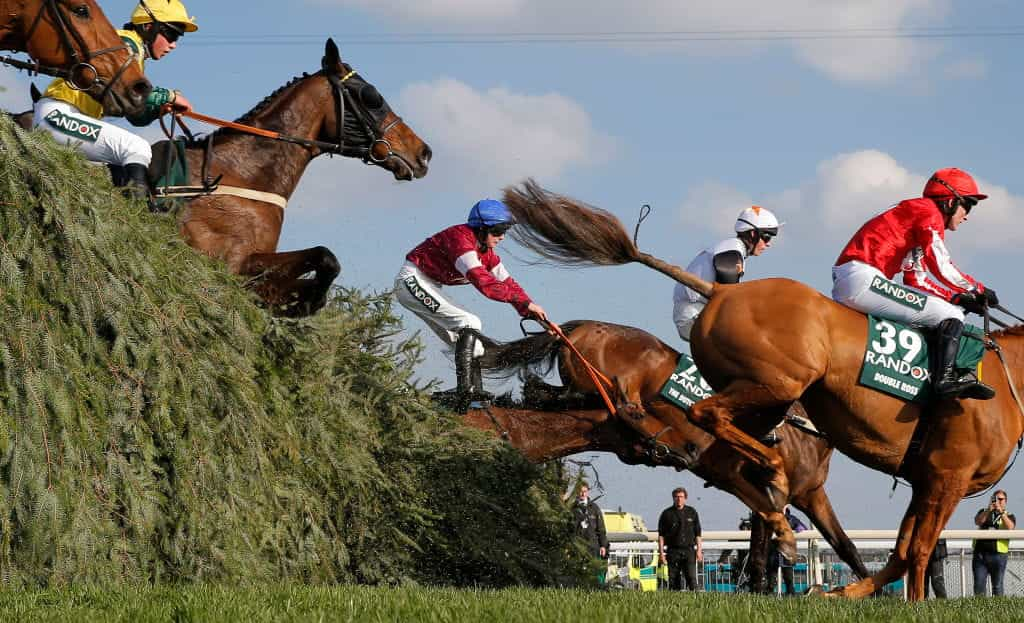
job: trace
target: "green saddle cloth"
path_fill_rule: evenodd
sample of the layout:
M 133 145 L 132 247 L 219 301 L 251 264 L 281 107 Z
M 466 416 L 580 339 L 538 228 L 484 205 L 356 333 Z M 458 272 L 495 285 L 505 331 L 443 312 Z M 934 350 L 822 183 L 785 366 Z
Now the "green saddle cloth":
M 154 158 L 149 170 L 151 184 L 155 192 L 155 201 L 169 208 L 174 204 L 182 202 L 186 198 L 171 196 L 177 191 L 184 191 L 188 182 L 190 173 L 187 160 L 185 156 L 185 138 L 177 138 L 173 140 L 164 140 L 153 145 L 152 149 Z
M 689 409 L 697 402 L 713 395 L 713 391 L 703 378 L 690 355 L 683 353 L 679 358 L 675 372 L 667 380 L 660 391 L 660 395 L 670 402 L 684 409 Z
M 931 391 L 929 357 L 929 341 L 921 331 L 891 320 L 868 315 L 869 330 L 859 383 L 908 401 L 927 402 Z M 985 352 L 984 333 L 980 328 L 970 325 L 965 325 L 955 365 L 961 370 L 975 370 L 981 380 L 981 360 Z

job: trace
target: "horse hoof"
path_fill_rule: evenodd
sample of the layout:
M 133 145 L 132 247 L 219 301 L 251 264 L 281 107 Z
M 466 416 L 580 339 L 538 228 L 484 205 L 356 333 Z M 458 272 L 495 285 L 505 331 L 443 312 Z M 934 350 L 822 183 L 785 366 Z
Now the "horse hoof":
M 809 587 L 804 594 L 811 596 L 827 596 L 827 592 L 822 584 L 816 584 Z

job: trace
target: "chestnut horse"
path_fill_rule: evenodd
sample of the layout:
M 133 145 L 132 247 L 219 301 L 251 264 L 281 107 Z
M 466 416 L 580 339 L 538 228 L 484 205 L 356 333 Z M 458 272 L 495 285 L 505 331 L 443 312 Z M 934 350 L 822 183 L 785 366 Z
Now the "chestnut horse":
M 764 493 L 762 472 L 741 456 L 722 444 L 715 444 L 712 436 L 688 422 L 683 410 L 660 397 L 660 389 L 675 370 L 680 353 L 649 333 L 633 327 L 594 321 L 572 321 L 562 325 L 563 331 L 583 357 L 608 376 L 615 377 L 628 402 L 643 404 L 646 411 L 679 429 L 688 438 L 691 457 L 697 455 L 697 460 L 688 466 L 691 471 L 714 486 L 733 494 L 755 511 L 750 550 L 753 562 L 752 585 L 756 591 L 766 588 L 763 575 L 771 532 L 767 530 L 761 515 L 774 514 L 775 506 Z M 832 450 L 826 441 L 787 425 L 779 428 L 780 442 L 777 448 L 782 458 L 790 485 L 788 501 L 805 513 L 837 554 L 861 578 L 869 575 L 853 543 L 842 528 L 824 488 Z M 559 389 L 587 394 L 596 399 L 596 387 L 579 360 L 559 338 L 543 333 L 505 344 L 489 343 L 481 363 L 489 371 L 557 365 L 566 388 L 548 388 L 547 395 L 557 394 Z M 538 393 L 533 384 L 523 387 L 525 401 Z M 798 404 L 793 407 L 803 416 Z M 543 438 L 544 428 L 537 432 Z
M 1024 326 L 993 333 L 1002 350 L 988 349 L 982 361 L 986 382 L 998 390 L 993 401 L 937 400 L 925 405 L 909 403 L 857 384 L 868 332 L 865 315 L 838 304 L 804 284 L 788 279 L 762 279 L 734 285 L 715 285 L 637 249 L 620 222 L 610 214 L 547 191 L 530 180 L 519 188 L 507 188 L 504 197 L 519 224 L 512 236 L 543 256 L 560 261 L 609 265 L 639 262 L 666 274 L 710 299 L 691 332 L 692 355 L 707 381 L 718 393 L 697 403 L 688 413 L 693 422 L 767 472 L 769 485 L 777 495 L 788 493 L 789 485 L 780 451 L 765 446 L 741 426 L 744 420 L 760 419 L 766 426 L 781 420 L 790 404 L 799 399 L 817 428 L 843 453 L 867 466 L 891 475 L 900 471 L 920 419 L 927 428 L 918 454 L 903 467 L 914 493 L 900 526 L 896 547 L 887 565 L 875 575 L 833 591 L 835 595 L 863 598 L 907 572 L 909 600 L 925 598 L 924 573 L 940 532 L 963 497 L 994 485 L 1004 472 L 1012 450 L 1024 431 L 1024 410 L 1019 399 L 1021 387 L 1010 380 L 1024 375 Z
M 121 39 L 95 0 L 0 0 L 0 49 L 27 52 L 37 63 L 28 64 L 11 59 L 3 59 L 6 64 L 64 78 L 71 84 L 86 91 L 104 106 L 105 113 L 112 116 L 132 115 L 141 112 L 152 86 L 143 73 L 137 57 Z
M 179 231 L 191 246 L 213 257 L 223 259 L 233 273 L 251 277 L 253 289 L 274 312 L 292 317 L 313 314 L 325 304 L 327 290 L 341 269 L 334 255 L 324 246 L 289 252 L 277 252 L 286 205 L 311 159 L 325 153 L 356 157 L 390 171 L 398 181 L 426 176 L 432 150 L 393 112 L 378 91 L 341 60 L 336 43 L 328 39 L 319 72 L 298 77 L 276 91 L 238 121 L 244 124 L 286 135 L 289 140 L 277 140 L 223 128 L 201 141 L 191 141 L 186 150 L 191 187 L 219 186 L 213 193 L 193 194 L 180 214 Z M 152 180 L 163 174 L 161 159 L 155 157 L 149 171 Z M 154 154 L 166 151 L 156 144 Z

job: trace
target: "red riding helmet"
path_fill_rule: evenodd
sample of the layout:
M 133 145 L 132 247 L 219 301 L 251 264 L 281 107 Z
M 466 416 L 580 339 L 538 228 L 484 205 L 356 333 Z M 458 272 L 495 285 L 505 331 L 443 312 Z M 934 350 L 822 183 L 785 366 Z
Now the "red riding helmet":
M 935 172 L 928 181 L 923 191 L 923 197 L 939 200 L 950 199 L 957 197 L 972 197 L 978 200 L 986 199 L 988 195 L 979 193 L 977 184 L 971 175 L 959 168 L 945 168 Z

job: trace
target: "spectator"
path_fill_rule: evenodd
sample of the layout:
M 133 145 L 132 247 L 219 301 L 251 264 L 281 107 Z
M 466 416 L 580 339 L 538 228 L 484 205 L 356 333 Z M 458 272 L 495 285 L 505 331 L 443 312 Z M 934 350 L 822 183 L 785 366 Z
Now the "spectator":
M 948 555 L 947 543 L 945 539 L 939 539 L 931 555 L 925 574 L 925 580 L 926 596 L 930 588 L 938 599 L 946 599 L 947 595 L 944 580 L 944 562 Z
M 1004 592 L 1003 581 L 1008 558 L 1009 539 L 980 539 L 974 541 L 973 548 L 972 569 L 974 577 L 974 596 L 985 596 L 987 579 L 991 576 L 992 596 L 1002 596 Z M 976 513 L 975 522 L 980 529 L 1010 530 L 1015 529 L 1015 515 L 1006 511 L 1007 495 L 1004 490 L 998 490 L 993 494 L 989 506 Z
M 696 561 L 703 561 L 702 540 L 702 533 L 698 513 L 691 507 L 686 506 L 687 492 L 680 486 L 672 491 L 673 505 L 662 511 L 658 522 L 660 563 L 668 565 L 669 590 L 683 590 L 685 585 L 685 590 L 697 590 L 696 571 Z
M 606 558 L 609 546 L 602 512 L 596 503 L 589 501 L 589 485 L 584 481 L 580 486 L 575 504 L 572 509 L 574 521 L 573 525 L 578 536 L 584 540 L 590 553 L 595 557 Z
M 768 575 L 772 580 L 773 584 L 778 575 L 778 571 L 781 567 L 781 573 L 785 589 L 785 595 L 796 595 L 793 563 L 785 559 L 778 550 L 777 544 L 777 540 L 773 538 L 769 554 Z M 784 508 L 784 514 L 792 530 L 797 533 L 807 530 L 807 528 L 799 518 L 792 514 L 791 506 L 787 504 Z

